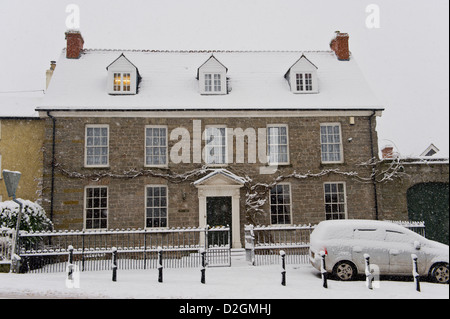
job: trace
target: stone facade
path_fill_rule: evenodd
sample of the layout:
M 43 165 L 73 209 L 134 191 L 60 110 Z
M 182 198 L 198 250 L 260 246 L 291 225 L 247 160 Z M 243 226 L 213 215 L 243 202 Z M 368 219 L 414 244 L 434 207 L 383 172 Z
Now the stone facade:
M 148 174 L 149 171 L 165 175 L 182 174 L 202 168 L 205 163 L 174 163 L 169 160 L 167 168 L 155 168 L 145 167 L 145 125 L 166 125 L 169 133 L 178 128 L 183 127 L 190 133 L 190 160 L 195 156 L 194 141 L 195 136 L 193 121 L 201 121 L 201 132 L 209 125 L 224 125 L 229 128 L 265 128 L 271 124 L 288 125 L 290 164 L 280 166 L 271 174 L 260 174 L 260 167 L 268 167 L 261 163 L 248 163 L 248 138 L 245 144 L 245 162 L 220 166 L 240 176 L 252 181 L 240 189 L 239 209 L 240 213 L 240 231 L 243 236 L 243 225 L 252 222 L 271 225 L 269 200 L 261 207 L 264 213 L 258 214 L 255 221 L 247 214 L 246 195 L 251 184 L 261 183 L 270 184 L 278 177 L 295 173 L 312 175 L 306 178 L 286 178 L 282 182 L 291 185 L 291 215 L 293 224 L 316 223 L 325 219 L 324 182 L 345 182 L 347 218 L 375 218 L 374 186 L 370 181 L 371 167 L 358 165 L 377 155 L 376 121 L 371 111 L 326 112 L 306 116 L 302 115 L 294 116 L 281 112 L 278 117 L 260 115 L 256 117 L 243 116 L 244 111 L 236 112 L 236 117 L 224 116 L 218 112 L 216 117 L 202 115 L 187 117 L 180 112 L 172 117 L 126 117 L 117 113 L 101 116 L 87 116 L 73 111 L 69 116 L 52 112 L 55 119 L 55 127 L 51 118 L 46 118 L 45 134 L 44 189 L 45 209 L 50 214 L 57 229 L 84 229 L 84 215 L 85 187 L 103 185 L 108 187 L 108 228 L 145 228 L 145 185 L 168 185 L 168 227 L 199 227 L 199 191 L 192 183 L 206 174 L 199 173 L 181 182 Z M 109 168 L 86 168 L 84 161 L 86 124 L 107 124 L 109 128 Z M 337 164 L 321 164 L 320 123 L 339 123 L 341 128 L 344 162 Z M 52 178 L 53 130 L 55 128 L 55 167 Z M 168 140 L 169 153 L 178 140 Z M 129 171 L 139 172 L 135 178 L 124 173 Z M 361 182 L 355 175 L 367 179 Z M 236 141 L 234 141 L 234 154 L 236 154 Z M 350 115 L 354 120 L 354 125 L 350 120 Z M 202 141 L 202 150 L 206 141 Z M 327 174 L 325 170 L 334 170 Z M 314 174 L 322 175 L 315 178 Z
M 449 167 L 448 160 L 434 160 L 431 158 L 427 160 L 421 159 L 406 159 L 400 161 L 403 167 L 402 176 L 391 181 L 379 185 L 380 193 L 379 191 L 380 215 L 380 219 L 397 220 L 409 220 L 408 212 L 407 193 L 410 188 L 421 183 L 449 183 Z M 384 163 L 384 167 L 387 167 L 392 160 L 389 160 Z

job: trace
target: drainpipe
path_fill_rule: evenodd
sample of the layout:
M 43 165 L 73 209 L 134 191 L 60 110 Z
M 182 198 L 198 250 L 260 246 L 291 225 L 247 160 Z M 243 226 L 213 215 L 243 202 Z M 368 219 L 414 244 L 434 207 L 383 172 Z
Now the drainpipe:
M 48 117 L 52 119 L 53 126 L 52 129 L 52 160 L 51 167 L 52 165 L 51 176 L 51 195 L 50 202 L 51 200 L 50 213 L 50 219 L 53 223 L 54 200 L 54 185 L 55 179 L 54 181 L 55 161 L 55 148 L 56 128 L 56 118 L 51 115 L 49 110 L 47 113 Z
M 376 167 L 375 164 L 372 168 L 372 181 L 374 189 L 374 193 L 375 211 L 375 220 L 379 220 L 378 202 L 377 189 L 375 173 L 376 171 Z M 370 136 L 371 154 L 371 158 L 373 159 L 375 158 L 374 149 L 373 137 L 372 128 L 372 118 L 375 116 L 376 112 L 374 109 L 372 114 L 369 118 L 369 128 Z

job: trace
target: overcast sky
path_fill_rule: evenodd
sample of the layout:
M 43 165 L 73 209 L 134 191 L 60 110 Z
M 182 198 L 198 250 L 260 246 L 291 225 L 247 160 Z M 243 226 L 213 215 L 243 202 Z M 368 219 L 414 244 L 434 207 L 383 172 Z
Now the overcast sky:
M 131 0 L 75 0 L 71 1 L 55 0 L 0 0 L 0 64 L 2 72 L 0 79 L 0 97 L 10 94 L 1 92 L 39 90 L 45 88 L 45 71 L 49 66 L 49 61 L 58 59 L 65 42 L 66 20 L 70 13 L 66 13 L 67 4 L 76 4 L 80 10 L 80 28 L 85 41 L 84 48 L 140 49 L 295 50 L 328 50 L 330 40 L 336 30 L 350 33 L 350 49 L 374 92 L 384 104 L 385 110 L 378 122 L 379 145 L 393 144 L 402 155 L 418 155 L 433 143 L 440 149 L 439 156 L 449 157 L 449 0 L 315 0 Z M 365 12 L 372 3 L 379 9 L 379 26 L 366 23 L 368 16 L 374 17 L 375 11 Z

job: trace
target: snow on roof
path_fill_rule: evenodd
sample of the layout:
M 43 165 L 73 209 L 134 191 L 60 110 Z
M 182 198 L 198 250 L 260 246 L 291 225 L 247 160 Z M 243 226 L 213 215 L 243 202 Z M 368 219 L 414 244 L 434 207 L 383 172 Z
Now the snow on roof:
M 187 109 L 313 109 L 378 109 L 383 108 L 371 91 L 353 57 L 348 61 L 338 61 L 333 51 L 172 51 L 136 50 L 108 50 L 86 49 L 79 59 L 65 59 L 65 48 L 58 62 L 44 100 L 39 106 L 37 110 L 92 109 L 137 109 L 154 110 Z M 123 53 L 137 67 L 142 78 L 137 95 L 109 95 L 107 91 L 107 67 Z M 232 90 L 229 94 L 217 96 L 200 95 L 196 77 L 198 68 L 213 55 L 228 69 L 227 76 Z M 318 67 L 319 94 L 295 94 L 291 92 L 289 85 L 284 76 L 290 67 L 303 55 Z
M 0 94 L 0 118 L 39 118 L 38 113 L 35 109 L 42 101 L 44 94 L 42 90 L 41 90 L 19 93 L 11 92 L 13 93 L 4 93 Z

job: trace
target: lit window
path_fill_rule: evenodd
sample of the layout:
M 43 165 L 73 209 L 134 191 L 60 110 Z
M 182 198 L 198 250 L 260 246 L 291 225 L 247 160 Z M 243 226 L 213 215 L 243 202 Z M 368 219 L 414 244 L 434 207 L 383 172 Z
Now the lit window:
M 114 85 L 113 87 L 114 91 L 120 91 L 129 92 L 131 88 L 131 74 L 129 73 L 114 73 Z
M 131 85 L 130 77 L 130 73 L 124 73 L 123 76 L 123 91 L 130 91 L 130 86 L 131 88 L 130 83 Z
M 342 152 L 342 142 L 340 126 L 339 124 L 321 124 L 320 128 L 321 148 L 321 157 L 322 163 L 342 163 L 343 159 Z
M 114 91 L 120 91 L 121 89 L 121 82 L 122 84 L 121 77 L 121 73 L 114 73 Z
M 268 146 L 269 164 L 285 164 L 289 163 L 288 146 L 288 135 L 287 126 L 268 126 Z
M 344 183 L 324 183 L 324 194 L 325 210 L 326 220 L 342 219 L 346 219 L 346 200 L 345 187 Z
M 146 126 L 146 142 L 145 144 L 146 160 L 145 164 L 148 166 L 163 166 L 167 165 L 167 128 L 158 126 Z
M 148 186 L 146 189 L 146 227 L 150 228 L 155 227 L 167 227 L 168 212 L 167 210 L 168 206 L 167 195 L 167 186 Z
M 103 167 L 108 166 L 109 149 L 108 144 L 108 125 L 101 125 L 97 126 L 93 125 L 86 126 L 85 154 L 85 162 L 86 166 L 99 167 Z
M 108 191 L 107 187 L 87 187 L 85 190 L 85 229 L 107 229 L 108 204 Z
M 270 204 L 271 220 L 271 224 L 291 224 L 291 207 L 290 184 L 278 184 L 271 189 L 270 194 Z

